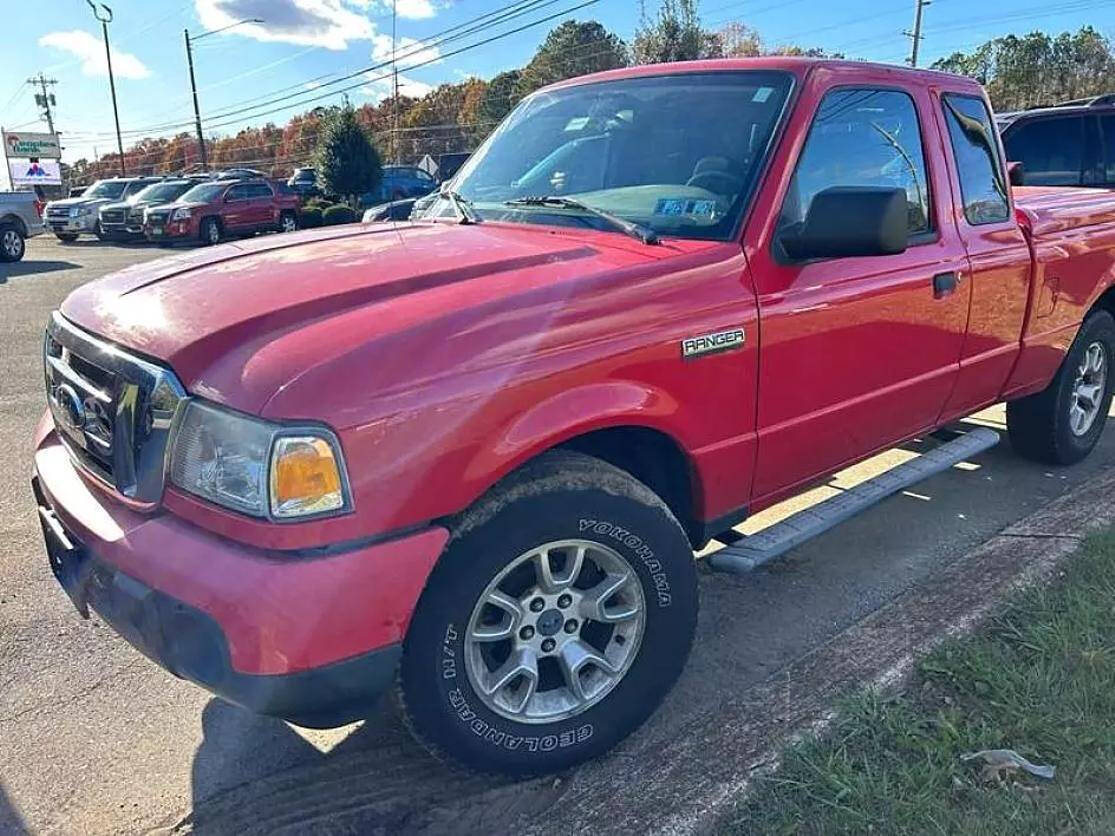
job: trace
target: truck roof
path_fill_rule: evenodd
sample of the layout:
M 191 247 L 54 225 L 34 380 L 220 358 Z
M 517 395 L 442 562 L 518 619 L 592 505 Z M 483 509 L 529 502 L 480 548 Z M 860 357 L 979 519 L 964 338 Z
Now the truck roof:
M 720 72 L 748 70 L 761 70 L 789 72 L 801 79 L 810 72 L 826 71 L 841 75 L 860 83 L 902 84 L 908 86 L 940 86 L 955 92 L 983 95 L 982 87 L 973 79 L 937 70 L 917 69 L 896 65 L 842 59 L 814 58 L 791 56 L 769 56 L 752 58 L 710 59 L 704 60 L 631 66 L 568 79 L 548 86 L 543 89 L 553 89 L 606 80 L 687 73 Z

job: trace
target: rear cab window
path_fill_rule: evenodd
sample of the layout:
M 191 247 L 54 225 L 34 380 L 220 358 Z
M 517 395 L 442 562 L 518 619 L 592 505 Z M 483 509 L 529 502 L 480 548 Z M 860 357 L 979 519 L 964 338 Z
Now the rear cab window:
M 778 230 L 781 235 L 803 224 L 814 197 L 824 190 L 835 187 L 872 187 L 899 188 L 906 192 L 908 229 L 911 242 L 931 238 L 933 231 L 924 147 L 915 103 L 907 92 L 891 89 L 861 88 L 839 88 L 826 94 L 818 108 L 785 196 L 779 219 Z
M 1010 207 L 1003 163 L 1000 156 L 991 118 L 986 106 L 980 97 L 957 94 L 944 94 L 941 100 L 957 171 L 965 218 L 969 224 L 975 225 L 1001 222 L 1010 219 Z

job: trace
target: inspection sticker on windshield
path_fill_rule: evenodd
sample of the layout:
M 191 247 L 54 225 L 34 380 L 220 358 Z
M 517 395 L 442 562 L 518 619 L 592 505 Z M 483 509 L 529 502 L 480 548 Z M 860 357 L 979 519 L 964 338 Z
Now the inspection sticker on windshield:
M 717 201 L 706 199 L 662 198 L 657 201 L 654 211 L 654 215 L 673 216 L 684 216 L 712 218 L 716 215 Z

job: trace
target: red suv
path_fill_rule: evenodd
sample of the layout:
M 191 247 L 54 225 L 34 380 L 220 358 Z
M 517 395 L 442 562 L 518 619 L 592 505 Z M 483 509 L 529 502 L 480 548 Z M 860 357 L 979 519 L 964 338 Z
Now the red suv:
M 259 231 L 294 231 L 297 227 L 298 197 L 263 180 L 237 181 L 213 181 L 201 183 L 183 194 L 173 203 L 150 207 L 145 212 L 143 230 L 148 241 L 198 240 L 207 244 L 216 244 L 226 235 L 252 234 Z

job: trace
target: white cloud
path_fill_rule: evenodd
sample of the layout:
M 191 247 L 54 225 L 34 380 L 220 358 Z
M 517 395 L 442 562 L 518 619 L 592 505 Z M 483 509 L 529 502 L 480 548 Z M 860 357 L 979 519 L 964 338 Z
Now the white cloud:
M 430 0 L 398 0 L 397 5 L 397 13 L 399 17 L 407 19 L 417 20 L 428 19 L 434 17 L 436 13 L 436 9 Z
M 260 41 L 279 42 L 321 47 L 333 50 L 345 50 L 351 41 L 372 40 L 376 34 L 376 27 L 368 17 L 347 7 L 341 0 L 195 0 L 195 6 L 201 25 L 207 29 L 220 28 L 244 19 L 259 18 L 265 23 L 238 26 L 229 33 L 253 38 Z
M 82 72 L 89 76 L 107 76 L 107 65 L 103 41 L 88 32 L 81 30 L 50 32 L 38 40 L 40 46 L 52 48 L 68 52 L 82 61 Z M 135 55 L 112 48 L 113 73 L 116 78 L 133 79 L 142 79 L 151 76 L 151 72 Z
M 390 78 L 376 78 L 360 88 L 360 92 L 369 97 L 375 104 L 389 98 L 392 94 L 393 83 Z M 419 98 L 435 90 L 434 86 L 400 74 L 398 80 L 400 96 Z

